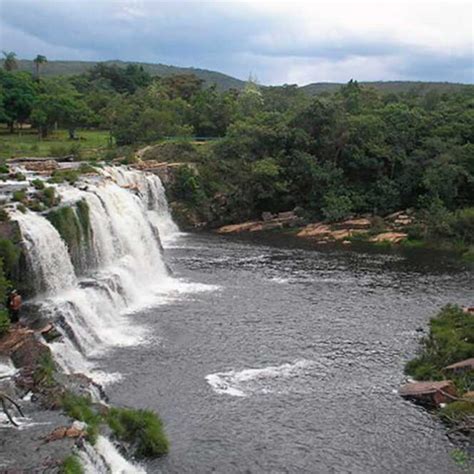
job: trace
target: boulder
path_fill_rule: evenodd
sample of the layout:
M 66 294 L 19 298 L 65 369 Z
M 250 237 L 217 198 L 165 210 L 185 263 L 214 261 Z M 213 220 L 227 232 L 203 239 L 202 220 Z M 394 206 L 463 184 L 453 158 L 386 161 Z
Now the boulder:
M 251 231 L 262 230 L 262 223 L 258 221 L 252 221 L 239 224 L 233 224 L 224 226 L 217 229 L 217 233 L 223 234 L 232 233 L 246 232 Z
M 0 340 L 0 354 L 10 357 L 16 367 L 25 367 L 30 368 L 38 366 L 42 360 L 50 355 L 50 350 L 40 339 L 40 338 L 33 330 L 17 326 L 13 326 Z
M 262 215 L 262 220 L 266 222 L 271 220 L 275 217 L 272 213 L 268 212 L 263 212 Z
M 67 438 L 83 438 L 86 434 L 86 424 L 79 422 L 75 422 L 70 426 L 61 426 L 54 429 L 45 439 L 45 443 L 53 442 Z
M 329 236 L 331 232 L 331 230 L 329 226 L 320 222 L 315 222 L 317 223 L 310 224 L 303 228 L 297 235 L 298 237 L 311 238 L 323 239 Z
M 369 229 L 372 225 L 371 221 L 367 218 L 354 218 L 356 219 L 351 219 L 335 224 L 334 225 L 335 228 L 340 229 L 358 229 L 362 230 Z
M 345 240 L 352 235 L 351 230 L 344 229 L 340 230 L 330 231 L 329 237 L 335 240 Z
M 22 165 L 25 169 L 29 171 L 33 171 L 39 173 L 49 173 L 58 169 L 59 165 L 57 161 L 49 159 L 51 160 L 37 161 L 30 161 L 22 163 Z
M 383 242 L 394 243 L 398 243 L 406 239 L 407 238 L 407 234 L 403 232 L 383 232 L 369 239 L 370 242 L 379 243 Z
M 442 381 L 436 381 L 414 382 L 403 385 L 399 390 L 399 394 L 404 398 L 428 405 L 438 406 L 443 403 L 450 403 L 457 394 L 454 383 L 450 380 L 444 380 Z

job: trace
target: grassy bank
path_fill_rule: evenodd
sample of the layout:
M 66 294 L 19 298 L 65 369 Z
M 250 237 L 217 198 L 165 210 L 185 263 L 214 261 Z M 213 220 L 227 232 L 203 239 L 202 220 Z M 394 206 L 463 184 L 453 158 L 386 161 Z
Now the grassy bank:
M 474 432 L 474 370 L 469 366 L 455 370 L 446 368 L 452 364 L 466 360 L 474 357 L 474 315 L 454 305 L 447 305 L 435 317 L 430 320 L 428 335 L 422 339 L 420 350 L 417 356 L 406 364 L 405 372 L 418 381 L 432 381 L 448 379 L 453 381 L 456 388 L 457 396 L 453 398 L 451 402 L 437 410 L 437 413 L 449 429 L 449 433 L 455 435 L 464 435 L 463 440 L 468 442 L 469 451 L 471 450 Z M 464 467 L 469 464 L 468 453 L 456 449 L 454 459 Z
M 70 140 L 67 130 L 58 130 L 53 132 L 46 138 L 41 138 L 36 130 L 30 129 L 16 130 L 14 134 L 9 133 L 5 128 L 0 128 L 0 159 L 6 159 L 15 157 L 32 156 L 38 157 L 49 156 L 62 156 L 72 154 L 83 154 L 86 158 L 98 152 L 107 150 L 110 143 L 110 136 L 108 131 L 100 130 L 83 130 L 77 133 L 77 140 Z

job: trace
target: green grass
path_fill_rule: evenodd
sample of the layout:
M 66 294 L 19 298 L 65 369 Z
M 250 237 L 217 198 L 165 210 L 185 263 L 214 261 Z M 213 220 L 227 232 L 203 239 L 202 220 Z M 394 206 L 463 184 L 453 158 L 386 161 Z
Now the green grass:
M 109 141 L 109 132 L 101 130 L 84 130 L 76 132 L 79 140 L 70 140 L 66 130 L 59 130 L 52 133 L 46 139 L 40 139 L 35 129 L 27 129 L 11 134 L 4 128 L 0 128 L 0 159 L 4 159 L 29 156 L 36 157 L 52 156 L 64 151 L 68 154 L 79 148 L 81 153 L 85 159 L 91 158 L 97 150 L 105 151 L 108 147 Z
M 83 474 L 84 472 L 81 463 L 79 459 L 76 455 L 69 455 L 63 462 L 60 469 L 60 473 L 63 474 Z
M 169 444 L 160 418 L 153 412 L 149 410 L 139 410 L 120 408 L 111 408 L 107 416 L 107 421 L 116 438 L 131 443 L 135 450 L 136 457 L 153 457 L 162 455 L 167 453 L 169 449 Z
M 474 318 L 457 306 L 447 304 L 436 317 L 430 320 L 430 334 L 422 340 L 422 347 L 418 356 L 407 363 L 405 372 L 418 380 L 438 380 L 445 377 L 443 370 L 447 365 L 474 357 Z M 462 375 L 450 375 L 462 392 L 474 389 L 474 375 L 471 371 Z
M 62 401 L 62 406 L 67 415 L 75 419 L 83 422 L 87 424 L 87 439 L 91 444 L 95 444 L 99 431 L 99 428 L 103 418 L 96 412 L 92 406 L 91 399 L 85 396 L 78 396 L 71 393 L 64 394 Z

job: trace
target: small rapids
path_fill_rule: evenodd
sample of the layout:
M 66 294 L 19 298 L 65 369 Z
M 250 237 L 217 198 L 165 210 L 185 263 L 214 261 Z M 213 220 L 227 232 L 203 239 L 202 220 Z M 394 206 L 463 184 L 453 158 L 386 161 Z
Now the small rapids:
M 271 366 L 262 368 L 246 369 L 239 371 L 231 370 L 233 371 L 215 373 L 206 376 L 206 380 L 216 393 L 240 397 L 244 397 L 253 394 L 265 394 L 283 390 L 277 387 L 277 383 L 283 380 L 292 379 L 290 389 L 295 387 L 294 379 L 302 376 L 316 364 L 314 362 L 306 360 L 299 360 L 292 363 L 286 363 L 279 366 Z

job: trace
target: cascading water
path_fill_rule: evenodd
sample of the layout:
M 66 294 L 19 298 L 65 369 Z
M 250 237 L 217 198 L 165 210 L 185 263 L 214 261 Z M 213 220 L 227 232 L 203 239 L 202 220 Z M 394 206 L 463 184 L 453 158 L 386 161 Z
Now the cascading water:
M 164 263 L 160 239 L 169 240 L 179 232 L 170 215 L 162 184 L 158 177 L 121 168 L 105 168 L 99 177 L 88 178 L 79 186 L 59 185 L 56 189 L 61 198 L 61 208 L 75 209 L 67 215 L 73 219 L 74 227 L 84 240 L 76 251 L 80 257 L 72 258 L 72 248 L 62 238 L 59 230 L 50 222 L 51 216 L 28 212 L 15 212 L 13 217 L 19 224 L 23 238 L 34 294 L 33 302 L 39 307 L 41 315 L 55 322 L 63 337 L 50 345 L 57 361 L 66 372 L 82 372 L 102 384 L 114 374 L 103 374 L 95 368 L 92 360 L 109 347 L 136 344 L 142 339 L 143 328 L 130 322 L 130 312 L 149 303 L 164 290 L 179 289 Z M 145 472 L 126 462 L 107 439 L 100 437 L 97 446 L 81 453 L 89 472 Z M 78 203 L 82 203 L 82 210 L 87 209 L 87 223 L 81 222 Z M 88 263 L 88 268 L 79 268 L 78 261 Z
M 88 359 L 99 354 L 109 346 L 137 344 L 141 336 L 140 328 L 131 324 L 123 314 L 149 302 L 160 288 L 172 286 L 172 282 L 163 259 L 160 237 L 168 238 L 179 231 L 170 216 L 163 188 L 158 177 L 124 169 L 106 168 L 99 179 L 90 179 L 81 189 L 70 186 L 57 186 L 63 206 L 71 206 L 80 201 L 87 203 L 91 240 L 84 251 L 92 253 L 92 261 L 96 263 L 96 268 L 89 268 L 85 275 L 78 279 L 66 245 L 59 233 L 46 217 L 30 212 L 16 214 L 26 246 L 27 257 L 42 314 L 59 322 L 65 337 L 61 341 L 51 345 L 59 363 L 68 371 L 85 373 L 102 382 L 99 372 L 95 374 Z

